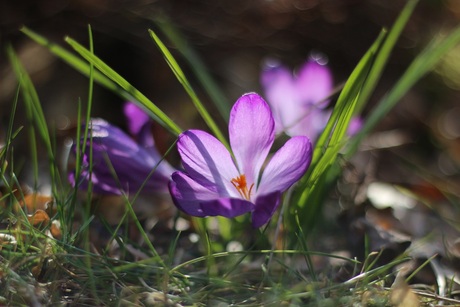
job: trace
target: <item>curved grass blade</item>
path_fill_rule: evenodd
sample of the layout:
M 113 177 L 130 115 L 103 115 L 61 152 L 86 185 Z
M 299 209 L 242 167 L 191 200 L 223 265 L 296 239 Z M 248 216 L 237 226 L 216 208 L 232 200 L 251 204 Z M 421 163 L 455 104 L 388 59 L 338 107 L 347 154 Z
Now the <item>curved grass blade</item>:
M 229 148 L 228 142 L 204 106 L 201 102 L 188 81 L 185 75 L 180 67 L 177 62 L 167 48 L 153 30 L 148 30 L 151 37 L 155 42 L 157 46 L 160 50 L 171 69 L 178 80 L 182 85 L 192 100 L 196 108 L 208 126 L 212 131 L 217 138 L 228 148 Z
M 177 49 L 188 63 L 199 81 L 200 81 L 201 85 L 206 91 L 209 96 L 224 120 L 228 122 L 230 110 L 230 105 L 225 96 L 214 80 L 210 75 L 205 65 L 197 53 L 190 46 L 178 30 L 169 19 L 163 17 L 155 19 L 155 21 L 162 33 L 175 45 Z
M 40 35 L 26 27 L 23 27 L 19 30 L 26 35 L 34 41 L 40 45 L 46 48 L 53 54 L 80 73 L 88 77 L 90 76 L 90 65 L 79 57 L 57 44 L 51 42 L 44 37 Z M 133 98 L 120 87 L 115 83 L 100 72 L 96 70 L 93 73 L 93 77 L 95 81 L 104 87 L 114 92 L 119 95 L 123 98 L 129 100 Z
M 382 72 L 388 60 L 390 54 L 416 6 L 420 0 L 409 0 L 404 9 L 400 14 L 398 18 L 388 33 L 385 39 L 385 43 L 381 47 L 381 49 L 375 58 L 371 71 L 370 71 L 357 103 L 356 109 L 356 113 L 360 112 L 367 102 L 382 74 Z
M 37 43 L 45 47 L 56 56 L 82 74 L 88 77 L 90 76 L 90 70 L 89 59 L 93 60 L 93 65 L 97 68 L 93 72 L 94 81 L 117 94 L 123 99 L 135 102 L 141 106 L 149 113 L 151 117 L 175 135 L 183 131 L 151 101 L 132 86 L 124 79 L 89 51 L 70 38 L 66 38 L 67 41 L 72 43 L 77 49 L 89 56 L 85 61 L 57 44 L 51 42 L 42 36 L 34 32 L 27 27 L 23 27 L 20 32 L 22 32 Z M 96 60 L 103 69 L 94 64 Z
M 171 132 L 176 135 L 180 134 L 182 131 L 180 127 L 176 124 L 160 109 L 143 94 L 133 86 L 125 79 L 86 48 L 74 40 L 66 36 L 65 40 L 72 48 L 108 78 L 114 82 L 130 95 L 133 99 L 142 105 L 144 109 L 150 112 L 154 119 Z
M 59 177 L 52 140 L 48 128 L 48 124 L 43 112 L 38 95 L 32 82 L 27 72 L 21 63 L 12 46 L 10 44 L 7 48 L 7 54 L 12 66 L 18 80 L 26 108 L 27 118 L 33 123 L 35 123 L 35 127 L 30 127 L 29 131 L 31 144 L 32 147 L 30 151 L 31 152 L 34 166 L 34 176 L 37 181 L 39 177 L 37 166 L 38 166 L 36 131 L 38 132 L 45 146 L 47 152 L 50 174 L 52 181 L 52 192 L 55 197 L 57 196 L 56 184 L 60 182 Z
M 23 127 L 22 126 L 13 133 L 13 126 L 19 98 L 20 90 L 19 85 L 15 94 L 10 113 L 8 126 L 5 139 L 5 143 L 1 145 L 0 152 L 0 174 L 4 173 L 7 165 L 7 160 L 11 145 L 12 141 L 19 132 Z
M 296 205 L 291 208 L 291 212 L 297 211 L 299 215 L 300 220 L 307 219 L 308 221 L 316 219 L 312 210 L 321 203 L 321 193 L 326 185 L 326 177 L 325 175 L 335 161 L 339 152 L 342 147 L 347 125 L 353 114 L 354 108 L 371 67 L 375 54 L 383 42 L 385 33 L 383 30 L 381 34 L 377 39 L 355 68 L 346 83 L 339 97 L 330 119 L 314 150 L 312 164 L 307 173 L 301 180 L 298 187 L 293 195 L 293 199 Z M 305 212 L 301 209 L 307 207 Z M 311 205 L 306 206 L 307 202 Z M 313 200 L 315 204 L 311 204 Z
M 299 183 L 298 188 L 293 196 L 296 204 L 290 209 L 294 218 L 298 215 L 299 220 L 303 221 L 304 233 L 308 235 L 308 230 L 312 228 L 318 217 L 320 207 L 329 188 L 340 173 L 340 169 L 336 162 L 340 151 L 346 143 L 348 139 L 346 132 L 350 121 L 355 112 L 366 103 L 370 94 L 374 89 L 382 73 L 384 67 L 396 42 L 415 7 L 419 0 L 411 0 L 406 5 L 387 36 L 384 29 L 380 35 L 363 57 L 353 71 L 346 83 L 339 97 L 330 119 L 315 148 L 311 167 Z M 291 225 L 295 225 L 292 218 Z
M 346 157 L 350 157 L 357 149 L 360 143 L 363 139 L 377 124 L 399 101 L 415 83 L 431 70 L 432 70 L 442 57 L 454 47 L 460 43 L 460 27 L 458 27 L 446 38 L 444 40 L 434 39 L 424 50 L 420 55 L 416 57 L 396 84 L 380 101 L 375 108 L 370 114 L 359 133 L 351 140 L 351 143 L 346 153 Z

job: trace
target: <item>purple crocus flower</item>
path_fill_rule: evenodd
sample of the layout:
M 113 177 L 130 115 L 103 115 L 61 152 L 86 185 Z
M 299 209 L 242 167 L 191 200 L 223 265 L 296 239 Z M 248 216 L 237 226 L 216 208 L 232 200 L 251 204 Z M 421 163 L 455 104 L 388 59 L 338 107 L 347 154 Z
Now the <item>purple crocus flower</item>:
M 120 195 L 124 193 L 136 193 L 147 179 L 143 188 L 145 192 L 167 192 L 169 179 L 174 170 L 165 160 L 160 163 L 162 157 L 156 149 L 151 131 L 151 122 L 148 116 L 138 107 L 132 103 L 126 103 L 124 111 L 128 121 L 128 129 L 133 137 L 128 135 L 120 129 L 101 119 L 92 119 L 89 125 L 89 135 L 87 139 L 86 149 L 83 155 L 83 166 L 79 182 L 75 183 L 75 169 L 69 175 L 69 180 L 73 185 L 77 184 L 79 188 L 84 190 L 88 188 L 89 180 L 93 183 L 93 192 L 100 194 L 111 194 Z M 92 150 L 93 158 L 91 170 L 91 176 L 89 164 L 90 142 L 90 135 L 92 139 Z M 155 167 L 156 169 L 152 176 L 148 177 L 150 173 Z M 73 153 L 77 147 L 73 145 Z
M 264 89 L 268 103 L 269 103 L 274 113 L 276 133 L 284 132 L 291 136 L 306 135 L 314 142 L 326 125 L 331 114 L 330 110 L 325 109 L 330 101 L 326 99 L 330 94 L 333 88 L 333 84 L 332 75 L 328 67 L 319 63 L 318 61 L 311 59 L 304 64 L 299 70 L 297 75 L 293 75 L 291 71 L 286 67 L 276 62 L 270 61 L 263 70 L 261 74 L 261 83 Z
M 281 194 L 300 178 L 305 172 L 311 162 L 312 148 L 310 140 L 304 136 L 291 137 L 271 158 L 264 166 L 275 136 L 273 115 L 268 105 L 258 94 L 250 93 L 242 96 L 234 105 L 231 111 L 229 125 L 229 136 L 232 153 L 219 141 L 213 136 L 201 130 L 189 130 L 182 133 L 179 137 L 177 145 L 185 172 L 179 171 L 174 172 L 169 187 L 174 202 L 178 208 L 190 215 L 199 217 L 212 216 L 222 216 L 230 218 L 252 211 L 252 227 L 260 227 L 269 221 L 279 204 Z

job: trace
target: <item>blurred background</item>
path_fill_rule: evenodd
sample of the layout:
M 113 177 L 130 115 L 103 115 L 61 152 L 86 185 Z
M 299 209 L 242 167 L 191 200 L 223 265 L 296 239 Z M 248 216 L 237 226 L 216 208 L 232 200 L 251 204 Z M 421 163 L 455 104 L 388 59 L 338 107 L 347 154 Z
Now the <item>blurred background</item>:
M 4 52 L 4 46 L 12 44 L 33 79 L 50 125 L 58 129 L 58 137 L 75 124 L 78 101 L 85 107 L 88 93 L 88 80 L 20 32 L 20 27 L 24 25 L 54 42 L 66 46 L 63 37 L 69 36 L 88 46 L 88 25 L 92 26 L 95 53 L 161 108 L 184 129 L 205 127 L 187 95 L 172 73 L 146 30 L 153 29 L 171 50 L 197 92 L 224 128 L 224 122 L 197 81 L 188 64 L 159 28 L 156 21 L 167 19 L 174 25 L 201 59 L 223 93 L 229 108 L 240 95 L 249 91 L 261 92 L 259 77 L 261 66 L 267 57 L 276 58 L 295 70 L 313 51 L 326 54 L 337 85 L 342 84 L 383 27 L 391 27 L 405 1 L 367 0 L 235 0 L 230 1 L 170 0 L 166 1 L 114 0 L 45 0 L 41 1 L 0 1 L 0 44 L 2 48 L 0 63 L 0 130 L 4 130 L 8 122 L 17 86 L 17 82 Z M 453 51 L 444 59 L 435 72 L 422 79 L 380 125 L 373 136 L 363 144 L 364 150 L 379 149 L 372 154 L 374 169 L 362 171 L 380 181 L 408 183 L 418 182 L 411 169 L 399 161 L 408 160 L 434 173 L 456 181 L 458 175 L 460 124 L 460 110 L 457 106 L 460 84 L 459 69 L 460 65 L 459 50 Z M 390 61 L 376 90 L 364 112 L 364 116 L 396 81 L 412 60 L 433 37 L 445 34 L 458 24 L 460 16 L 460 2 L 455 0 L 425 0 L 420 2 L 396 46 Z M 125 127 L 121 99 L 101 86 L 95 86 L 92 116 L 104 118 L 121 127 Z M 157 142 L 161 151 L 166 150 L 175 138 L 158 126 Z M 15 153 L 27 153 L 27 141 L 21 142 L 23 135 L 17 137 Z M 15 122 L 17 126 L 24 124 L 23 106 L 19 104 Z M 173 153 L 170 159 L 177 163 L 177 154 Z M 367 166 L 370 158 L 367 156 L 361 160 Z
M 86 101 L 88 81 L 17 30 L 24 25 L 53 41 L 65 46 L 64 37 L 69 36 L 86 45 L 88 41 L 87 25 L 91 25 L 94 35 L 95 53 L 187 129 L 197 117 L 187 96 L 178 83 L 148 34 L 147 29 L 154 29 L 171 49 L 193 84 L 194 78 L 185 62 L 154 23 L 159 18 L 168 18 L 195 50 L 226 96 L 229 106 L 243 93 L 249 91 L 260 92 L 259 75 L 261 64 L 266 57 L 275 57 L 295 69 L 313 52 L 322 52 L 327 56 L 337 84 L 344 82 L 357 62 L 374 40 L 382 28 L 391 26 L 405 1 L 363 0 L 325 0 L 182 1 L 70 0 L 46 0 L 42 1 L 0 1 L 0 45 L 12 44 L 32 76 L 45 110 L 51 121 L 59 122 L 64 117 L 74 120 L 78 100 Z M 426 0 L 420 2 L 395 50 L 373 101 L 377 99 L 392 85 L 414 56 L 433 37 L 457 24 L 460 5 L 456 0 Z M 102 88 L 96 87 L 93 116 L 101 116 L 123 126 L 121 99 Z M 7 119 L 16 88 L 16 82 L 3 52 L 1 62 L 0 102 L 2 123 Z M 427 97 L 427 88 L 421 103 L 433 105 L 433 97 Z M 203 101 L 208 101 L 199 86 L 194 86 Z M 182 112 L 176 112 L 179 104 Z
M 368 0 L 186 0 L 72 0 L 8 1 L 2 0 L 0 6 L 0 138 L 7 127 L 17 87 L 17 81 L 4 51 L 7 45 L 12 45 L 32 77 L 50 126 L 55 130 L 59 142 L 74 136 L 79 100 L 85 108 L 88 94 L 88 79 L 55 57 L 46 49 L 39 46 L 18 30 L 24 25 L 55 43 L 65 46 L 64 37 L 69 36 L 88 47 L 88 24 L 93 28 L 94 53 L 154 102 L 184 129 L 193 128 L 207 129 L 197 113 L 190 99 L 177 80 L 148 34 L 148 29 L 154 30 L 173 53 L 195 90 L 225 131 L 227 125 L 197 80 L 189 64 L 161 30 L 156 21 L 169 20 L 203 62 L 207 70 L 222 91 L 228 109 L 238 97 L 249 90 L 262 93 L 259 78 L 261 68 L 266 58 L 276 58 L 294 70 L 313 52 L 320 52 L 327 56 L 337 86 L 344 83 L 359 60 L 377 37 L 382 28 L 391 26 L 406 1 Z M 330 222 L 321 225 L 332 229 L 322 232 L 321 240 L 315 240 L 313 248 L 334 250 L 343 246 L 338 237 L 338 226 L 332 226 L 340 213 L 339 222 L 347 231 L 342 232 L 353 251 L 350 255 L 363 254 L 364 238 L 366 234 L 372 249 L 396 245 L 396 256 L 408 246 L 398 244 L 409 241 L 402 235 L 409 235 L 413 241 L 446 224 L 442 217 L 448 216 L 454 220 L 459 218 L 460 108 L 460 47 L 448 54 L 431 74 L 423 77 L 367 138 L 354 158 L 344 164 L 344 174 L 331 194 L 329 205 L 324 206 L 324 218 Z M 422 0 L 402 33 L 382 77 L 363 114 L 364 118 L 399 78 L 410 63 L 432 39 L 445 35 L 460 23 L 460 0 Z M 123 128 L 126 124 L 122 113 L 123 99 L 96 84 L 93 99 L 92 116 L 103 118 Z M 413 207 L 401 216 L 401 198 L 384 198 L 392 190 L 387 186 L 377 186 L 373 183 L 395 184 L 429 200 L 430 210 L 423 206 Z M 29 161 L 27 133 L 23 132 L 15 140 L 15 163 L 25 183 L 32 182 L 27 170 Z M 162 153 L 175 141 L 175 137 L 157 125 L 155 131 L 157 145 Z M 24 108 L 20 101 L 16 114 L 15 127 L 26 125 Z M 434 237 L 440 243 L 449 233 L 455 241 L 459 233 L 450 229 Z M 167 159 L 175 166 L 180 166 L 177 153 L 174 149 Z M 421 258 L 431 257 L 431 250 L 421 251 Z M 377 203 L 383 198 L 387 202 L 381 207 Z M 456 197 L 447 202 L 445 194 Z

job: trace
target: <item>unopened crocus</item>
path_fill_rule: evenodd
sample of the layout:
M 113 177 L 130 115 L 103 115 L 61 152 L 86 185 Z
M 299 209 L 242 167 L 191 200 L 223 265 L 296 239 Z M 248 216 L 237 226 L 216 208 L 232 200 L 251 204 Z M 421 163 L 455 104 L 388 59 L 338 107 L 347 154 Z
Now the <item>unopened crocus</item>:
M 279 205 L 281 194 L 299 179 L 305 172 L 311 162 L 312 148 L 310 140 L 304 136 L 291 137 L 267 162 L 267 157 L 274 141 L 275 133 L 273 116 L 269 106 L 258 94 L 250 93 L 242 96 L 234 105 L 230 113 L 229 128 L 229 135 L 231 152 L 218 140 L 213 136 L 201 130 L 189 130 L 182 133 L 179 137 L 177 145 L 185 172 L 179 171 L 174 172 L 169 187 L 174 202 L 178 208 L 190 215 L 199 217 L 212 216 L 223 216 L 229 218 L 252 212 L 252 226 L 259 227 L 267 223 Z
M 70 182 L 84 190 L 88 189 L 89 182 L 92 181 L 92 190 L 98 194 L 105 194 L 120 195 L 124 193 L 136 193 L 142 188 L 145 193 L 167 192 L 169 179 L 174 170 L 162 157 L 156 148 L 151 130 L 151 120 L 141 109 L 132 103 L 126 103 L 124 110 L 128 123 L 128 129 L 131 135 L 127 134 L 117 127 L 101 119 L 92 119 L 88 125 L 89 133 L 86 143 L 86 148 L 83 154 L 82 170 L 79 178 L 75 178 L 76 174 L 75 169 L 70 173 L 69 178 Z M 92 153 L 92 162 L 90 167 L 90 149 Z M 81 147 L 83 144 L 83 137 L 81 137 Z M 72 151 L 76 150 L 75 144 Z M 154 170 L 153 175 L 149 174 Z

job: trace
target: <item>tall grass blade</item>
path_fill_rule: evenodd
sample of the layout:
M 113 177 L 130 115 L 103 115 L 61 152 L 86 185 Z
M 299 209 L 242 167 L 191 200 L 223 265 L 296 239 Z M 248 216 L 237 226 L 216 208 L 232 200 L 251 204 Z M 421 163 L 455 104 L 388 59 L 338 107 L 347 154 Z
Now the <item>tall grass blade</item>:
M 13 126 L 19 98 L 20 90 L 20 86 L 18 86 L 13 102 L 12 107 L 10 112 L 10 116 L 7 130 L 5 138 L 5 143 L 6 144 L 0 145 L 4 147 L 0 148 L 0 174 L 5 171 L 4 170 L 4 166 L 5 168 L 6 166 L 5 162 L 8 157 L 8 153 L 10 150 L 11 143 L 14 138 L 21 129 L 22 131 L 22 127 L 17 130 L 17 131 L 13 133 Z
M 419 80 L 431 70 L 432 70 L 442 57 L 454 47 L 460 43 L 460 27 L 457 27 L 447 38 L 444 38 L 441 42 L 439 38 L 433 39 L 431 43 L 427 46 L 421 54 L 416 57 L 395 85 L 380 101 L 366 120 L 361 130 L 351 141 L 351 143 L 346 153 L 346 157 L 350 157 L 357 149 L 360 143 L 363 139 L 377 124 L 399 101 L 415 83 Z
M 66 36 L 65 40 L 72 48 L 108 78 L 114 82 L 131 96 L 133 100 L 139 103 L 146 109 L 153 118 L 172 133 L 176 135 L 180 134 L 182 131 L 178 125 L 173 121 L 160 109 L 142 93 L 133 86 L 125 79 L 106 64 L 99 58 L 86 48 L 74 40 Z
M 296 205 L 291 208 L 291 213 L 299 214 L 299 220 L 303 221 L 302 225 L 309 223 L 317 218 L 316 212 L 321 203 L 323 192 L 327 184 L 327 173 L 331 168 L 337 157 L 339 151 L 343 145 L 347 124 L 353 115 L 353 111 L 359 95 L 368 74 L 377 50 L 379 50 L 384 38 L 385 33 L 384 30 L 375 42 L 363 57 L 354 70 L 347 81 L 339 97 L 331 117 L 314 150 L 312 164 L 308 172 L 301 180 L 298 187 L 293 194 L 293 200 Z M 304 229 L 305 234 L 308 232 Z
M 390 54 L 409 19 L 419 1 L 420 0 L 409 0 L 392 27 L 388 33 L 382 46 L 380 52 L 376 56 L 371 71 L 370 71 L 357 103 L 356 112 L 360 112 L 367 102 L 382 74 L 382 72 L 388 60 Z
M 210 75 L 205 65 L 197 53 L 190 46 L 177 28 L 173 24 L 170 20 L 165 17 L 160 18 L 156 18 L 155 21 L 164 35 L 170 40 L 188 63 L 196 76 L 218 110 L 220 114 L 225 121 L 228 121 L 230 110 L 230 105 L 227 99 L 212 77 Z
M 340 173 L 340 169 L 336 162 L 340 151 L 348 140 L 346 133 L 351 118 L 367 101 L 382 73 L 384 67 L 396 42 L 415 7 L 417 0 L 410 0 L 396 20 L 394 25 L 388 34 L 383 30 L 377 39 L 360 61 L 348 79 L 339 97 L 330 119 L 315 148 L 311 167 L 299 184 L 298 188 L 294 194 L 295 204 L 291 209 L 292 216 L 299 218 L 303 222 L 304 232 L 307 236 L 309 231 L 313 226 L 318 218 L 320 206 L 327 192 Z
M 159 48 L 168 64 L 172 70 L 178 80 L 182 85 L 192 100 L 193 103 L 205 122 L 217 138 L 228 148 L 229 148 L 228 142 L 202 103 L 199 99 L 186 77 L 179 65 L 167 48 L 156 34 L 152 30 L 148 30 L 151 37 L 155 42 L 158 48 Z
M 88 77 L 89 77 L 90 73 L 90 67 L 88 62 L 75 55 L 59 45 L 52 42 L 28 28 L 23 26 L 20 31 L 22 32 L 34 41 L 40 45 L 46 48 L 53 54 L 57 57 L 80 73 Z M 93 72 L 93 78 L 97 83 L 119 95 L 121 97 L 127 100 L 133 99 L 130 95 L 115 83 L 97 70 Z
M 82 152 L 86 150 L 89 127 L 88 123 L 91 123 L 91 115 L 93 94 L 94 82 L 94 65 L 90 63 L 88 91 L 87 110 L 85 119 L 86 123 L 84 131 L 84 136 Z M 95 280 L 92 268 L 92 263 L 90 255 L 86 253 L 84 261 L 86 266 L 86 270 L 89 277 L 89 289 L 94 297 L 97 297 L 97 294 Z M 85 220 L 89 220 L 91 216 L 91 209 L 90 205 L 93 197 L 92 188 L 93 181 L 89 179 L 88 189 L 86 197 L 86 205 Z M 91 246 L 90 237 L 90 228 L 85 228 L 83 235 L 83 245 L 86 251 L 90 251 Z M 89 50 L 94 56 L 94 48 L 92 31 L 90 25 L 88 25 Z M 92 135 L 89 136 L 90 140 L 89 165 L 93 165 Z M 88 176 L 92 176 L 91 168 Z M 75 186 L 74 190 L 78 190 L 78 186 Z M 80 166 L 82 161 L 79 161 Z M 79 142 L 80 138 L 76 140 Z
M 11 46 L 7 46 L 7 52 L 8 56 L 20 85 L 25 104 L 28 117 L 35 124 L 35 128 L 30 126 L 30 139 L 32 143 L 31 154 L 33 155 L 34 175 L 37 181 L 39 177 L 37 166 L 38 167 L 37 147 L 36 140 L 35 131 L 38 131 L 39 134 L 47 152 L 51 181 L 51 186 L 53 194 L 56 198 L 57 195 L 56 184 L 60 182 L 59 173 L 51 140 L 47 121 L 45 117 L 40 103 L 38 95 L 32 82 L 27 72 L 21 63 Z
M 57 44 L 51 42 L 45 38 L 26 27 L 22 27 L 21 31 L 37 43 L 47 48 L 52 53 L 79 72 L 88 77 L 90 76 L 90 66 L 88 62 L 91 62 L 98 70 L 94 70 L 92 74 L 95 82 L 119 95 L 123 99 L 136 102 L 142 106 L 151 116 L 154 119 L 174 134 L 178 135 L 182 130 L 146 97 L 132 86 L 120 76 L 88 50 L 83 47 L 76 42 L 69 38 L 65 38 L 73 47 L 90 57 L 84 60 Z M 97 61 L 100 65 L 94 65 Z

